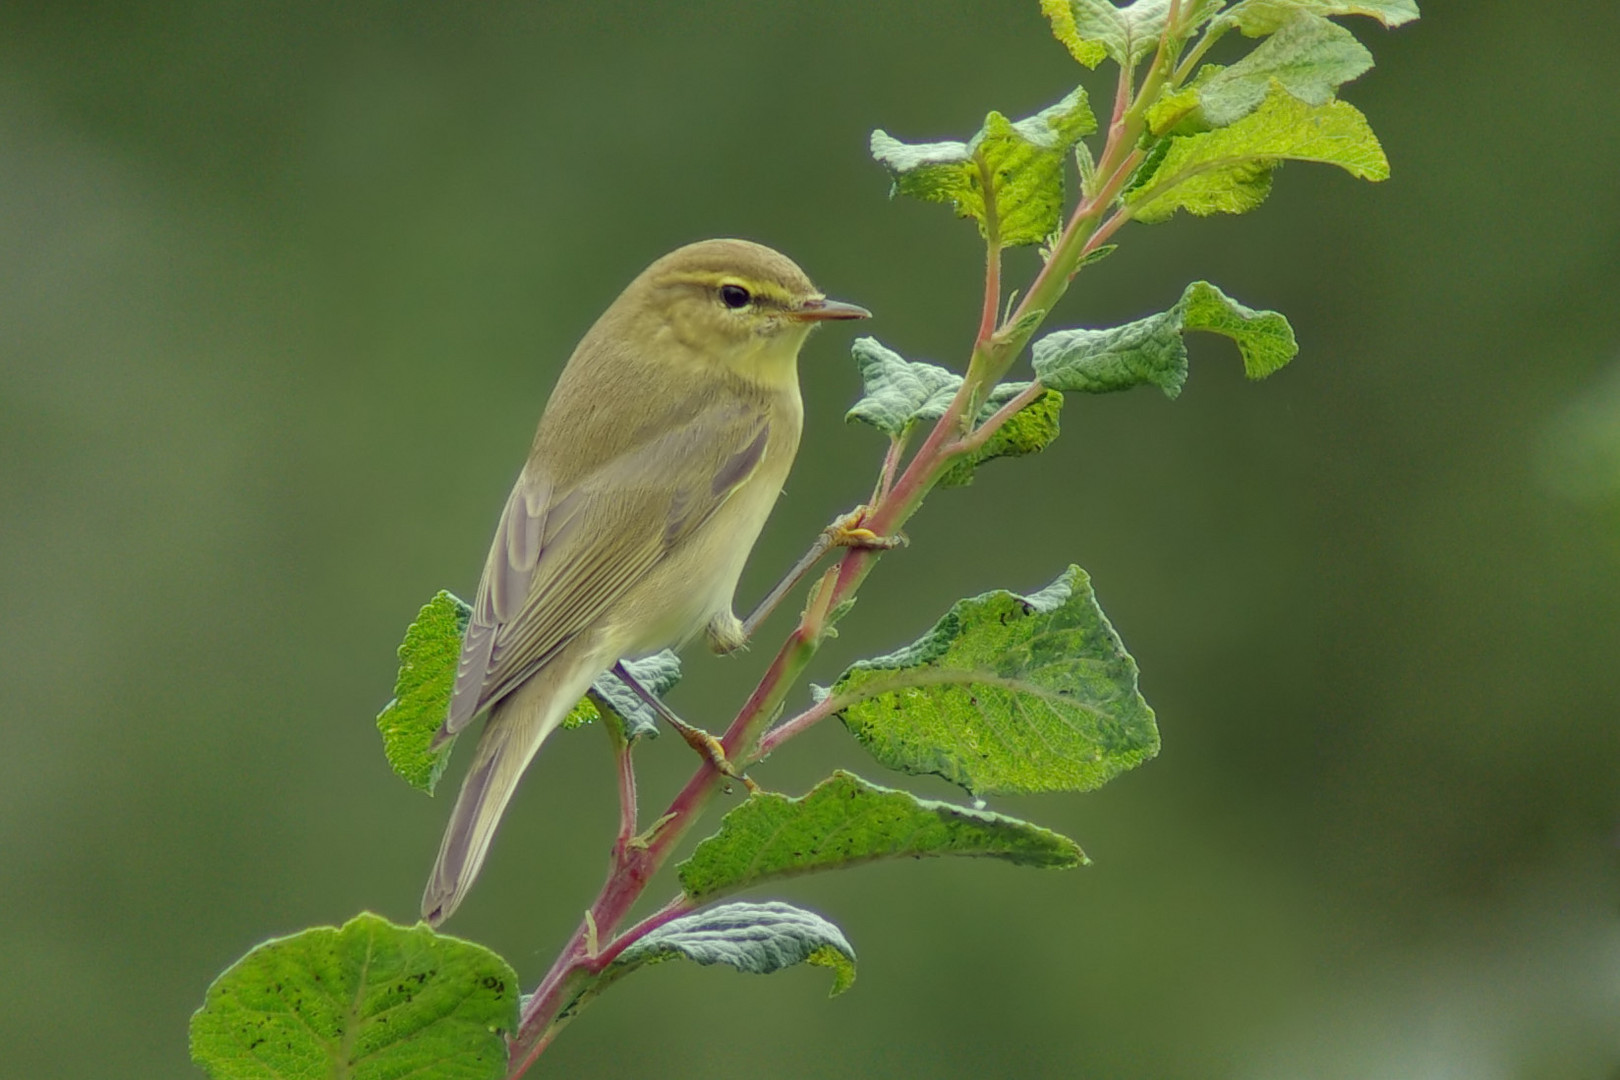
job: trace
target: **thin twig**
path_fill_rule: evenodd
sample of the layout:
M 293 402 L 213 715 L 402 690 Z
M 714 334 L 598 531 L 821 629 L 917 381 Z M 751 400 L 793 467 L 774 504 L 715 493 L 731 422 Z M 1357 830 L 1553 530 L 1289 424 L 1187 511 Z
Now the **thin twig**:
M 696 905 L 682 892 L 673 898 L 656 912 L 646 917 L 609 943 L 593 960 L 591 966 L 598 971 L 603 970 L 617 959 L 624 950 L 658 928 L 693 911 Z
M 1046 392 L 1046 387 L 1037 379 L 1001 407 L 972 433 L 963 437 L 949 448 L 952 453 L 969 453 L 982 447 L 1011 417 L 1036 400 Z
M 812 727 L 842 707 L 846 703 L 830 695 L 808 709 L 770 729 L 759 741 L 758 748 L 751 757 L 750 764 L 768 756 L 784 743 Z
M 889 446 L 872 496 L 867 505 L 872 506 L 878 505 L 886 498 L 892 486 L 908 437 L 907 430 L 903 429 L 899 435 L 891 437 Z
M 638 832 L 638 795 L 632 755 L 633 741 L 614 737 L 620 811 L 620 824 L 615 843 L 614 856 L 616 861 L 621 860 L 627 847 Z

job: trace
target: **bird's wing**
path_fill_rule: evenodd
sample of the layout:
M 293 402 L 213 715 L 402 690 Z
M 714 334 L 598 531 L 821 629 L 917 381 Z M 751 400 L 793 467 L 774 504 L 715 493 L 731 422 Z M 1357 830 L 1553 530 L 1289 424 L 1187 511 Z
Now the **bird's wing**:
M 706 407 L 685 423 L 600 466 L 563 491 L 546 478 L 543 463 L 529 463 L 510 496 L 493 541 L 464 641 L 445 729 L 449 735 L 461 730 L 479 711 L 514 689 L 594 621 L 633 585 L 700 527 L 761 464 L 768 444 L 769 418 L 759 410 L 734 401 Z

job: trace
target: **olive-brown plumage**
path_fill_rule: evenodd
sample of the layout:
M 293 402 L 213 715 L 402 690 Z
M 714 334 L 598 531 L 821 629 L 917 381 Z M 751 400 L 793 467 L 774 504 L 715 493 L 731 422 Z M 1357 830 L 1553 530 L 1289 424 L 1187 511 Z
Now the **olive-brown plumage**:
M 441 741 L 460 731 L 482 710 L 489 714 L 424 895 L 423 917 L 437 925 L 455 909 L 478 873 L 502 813 L 530 759 L 594 679 L 619 660 L 683 643 L 703 630 L 716 649 L 736 648 L 743 639 L 731 602 L 741 569 L 780 491 L 797 449 L 802 416 L 796 369 L 798 352 L 810 329 L 821 319 L 865 317 L 863 309 L 825 299 L 795 263 L 769 248 L 741 240 L 710 240 L 683 247 L 653 263 L 623 291 L 576 347 L 547 404 L 526 462 L 501 516 L 473 607 Z

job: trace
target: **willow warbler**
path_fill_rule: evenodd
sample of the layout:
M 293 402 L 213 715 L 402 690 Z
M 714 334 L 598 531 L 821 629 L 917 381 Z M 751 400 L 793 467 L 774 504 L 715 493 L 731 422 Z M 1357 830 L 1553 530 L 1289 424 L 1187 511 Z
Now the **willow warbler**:
M 792 260 L 754 242 L 721 239 L 684 246 L 653 263 L 624 290 L 577 345 L 550 397 L 527 458 L 497 526 L 462 647 L 452 699 L 438 740 L 448 740 L 487 708 L 488 716 L 423 897 L 423 915 L 435 926 L 456 910 L 482 865 L 500 818 L 528 762 L 593 681 L 620 660 L 685 642 L 701 631 L 722 652 L 743 644 L 742 625 L 731 610 L 736 582 L 791 467 L 802 427 L 796 358 L 811 329 L 823 320 L 867 318 L 865 309 L 826 299 Z

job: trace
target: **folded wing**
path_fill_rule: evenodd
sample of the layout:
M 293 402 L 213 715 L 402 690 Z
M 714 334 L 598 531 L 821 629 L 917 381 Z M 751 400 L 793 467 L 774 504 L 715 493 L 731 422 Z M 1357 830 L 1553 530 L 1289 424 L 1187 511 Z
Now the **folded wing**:
M 496 531 L 464 641 L 454 690 L 441 738 L 456 734 L 479 712 L 515 689 L 604 613 L 637 582 L 690 538 L 761 465 L 769 442 L 769 419 L 762 409 L 730 399 L 701 409 L 687 421 L 622 453 L 564 489 L 548 478 L 544 463 L 531 460 L 512 491 Z

